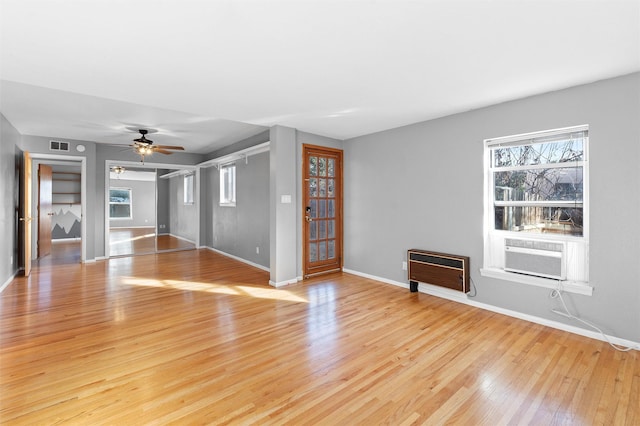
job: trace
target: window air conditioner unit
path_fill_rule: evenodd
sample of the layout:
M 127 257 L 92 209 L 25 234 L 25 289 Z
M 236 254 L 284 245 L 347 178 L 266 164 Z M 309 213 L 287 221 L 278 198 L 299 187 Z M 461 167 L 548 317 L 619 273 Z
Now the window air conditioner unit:
M 505 271 L 561 280 L 566 279 L 565 262 L 565 244 L 561 242 L 505 238 Z

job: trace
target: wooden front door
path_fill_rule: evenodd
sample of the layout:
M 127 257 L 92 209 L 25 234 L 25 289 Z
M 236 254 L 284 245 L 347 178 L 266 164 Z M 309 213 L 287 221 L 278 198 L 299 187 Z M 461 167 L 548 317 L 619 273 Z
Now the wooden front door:
M 52 224 L 52 218 L 53 214 L 52 203 L 52 167 L 47 165 L 41 164 L 38 170 L 39 198 L 38 196 L 38 257 L 40 258 L 51 254 Z
M 24 183 L 22 197 L 23 202 L 22 209 L 22 216 L 20 220 L 23 226 L 22 241 L 24 264 L 24 275 L 29 277 L 31 269 L 31 242 L 32 234 L 31 230 L 32 224 L 31 194 L 32 186 L 32 176 L 31 178 L 32 168 L 31 157 L 29 153 L 25 151 L 23 155 L 23 174 L 22 178 Z
M 320 273 L 338 270 L 342 268 L 342 150 L 309 145 L 303 145 L 303 152 L 303 241 L 303 254 L 304 258 L 303 267 L 305 277 Z

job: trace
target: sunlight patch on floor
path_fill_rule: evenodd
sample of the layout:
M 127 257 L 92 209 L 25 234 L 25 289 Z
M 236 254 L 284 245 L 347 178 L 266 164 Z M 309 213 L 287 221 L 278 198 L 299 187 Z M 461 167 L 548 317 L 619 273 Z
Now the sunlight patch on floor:
M 180 290 L 204 292 L 208 293 L 247 296 L 264 299 L 281 300 L 293 302 L 300 302 L 307 303 L 309 301 L 286 290 L 256 287 L 245 285 L 237 285 L 208 283 L 192 281 L 172 280 L 161 280 L 144 278 L 128 277 L 123 277 L 120 282 L 126 285 L 165 288 Z
M 116 244 L 129 243 L 134 241 L 141 240 L 146 238 L 155 237 L 155 233 L 150 233 L 152 234 L 148 234 L 134 237 L 130 238 L 118 239 L 112 239 L 109 244 Z

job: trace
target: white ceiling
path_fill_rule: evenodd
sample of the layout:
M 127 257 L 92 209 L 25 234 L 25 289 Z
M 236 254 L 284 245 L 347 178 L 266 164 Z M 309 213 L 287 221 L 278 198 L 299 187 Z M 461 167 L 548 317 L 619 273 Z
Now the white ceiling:
M 127 144 L 133 138 L 129 128 L 149 127 L 159 131 L 153 137 L 156 143 L 184 145 L 188 152 L 206 153 L 279 124 L 322 135 L 343 139 L 640 70 L 640 0 L 615 0 L 287 0 L 1 0 L 0 111 L 23 134 Z

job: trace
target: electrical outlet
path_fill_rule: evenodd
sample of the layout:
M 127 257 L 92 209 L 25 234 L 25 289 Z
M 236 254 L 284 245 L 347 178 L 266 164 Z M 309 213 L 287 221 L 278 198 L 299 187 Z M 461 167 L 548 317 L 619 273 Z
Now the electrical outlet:
M 402 270 L 406 271 L 407 269 L 407 263 L 408 262 L 404 261 L 402 263 Z
M 13 255 L 11 255 L 10 258 L 10 265 L 13 265 Z
M 256 254 L 259 254 L 259 248 L 257 245 L 256 250 Z

